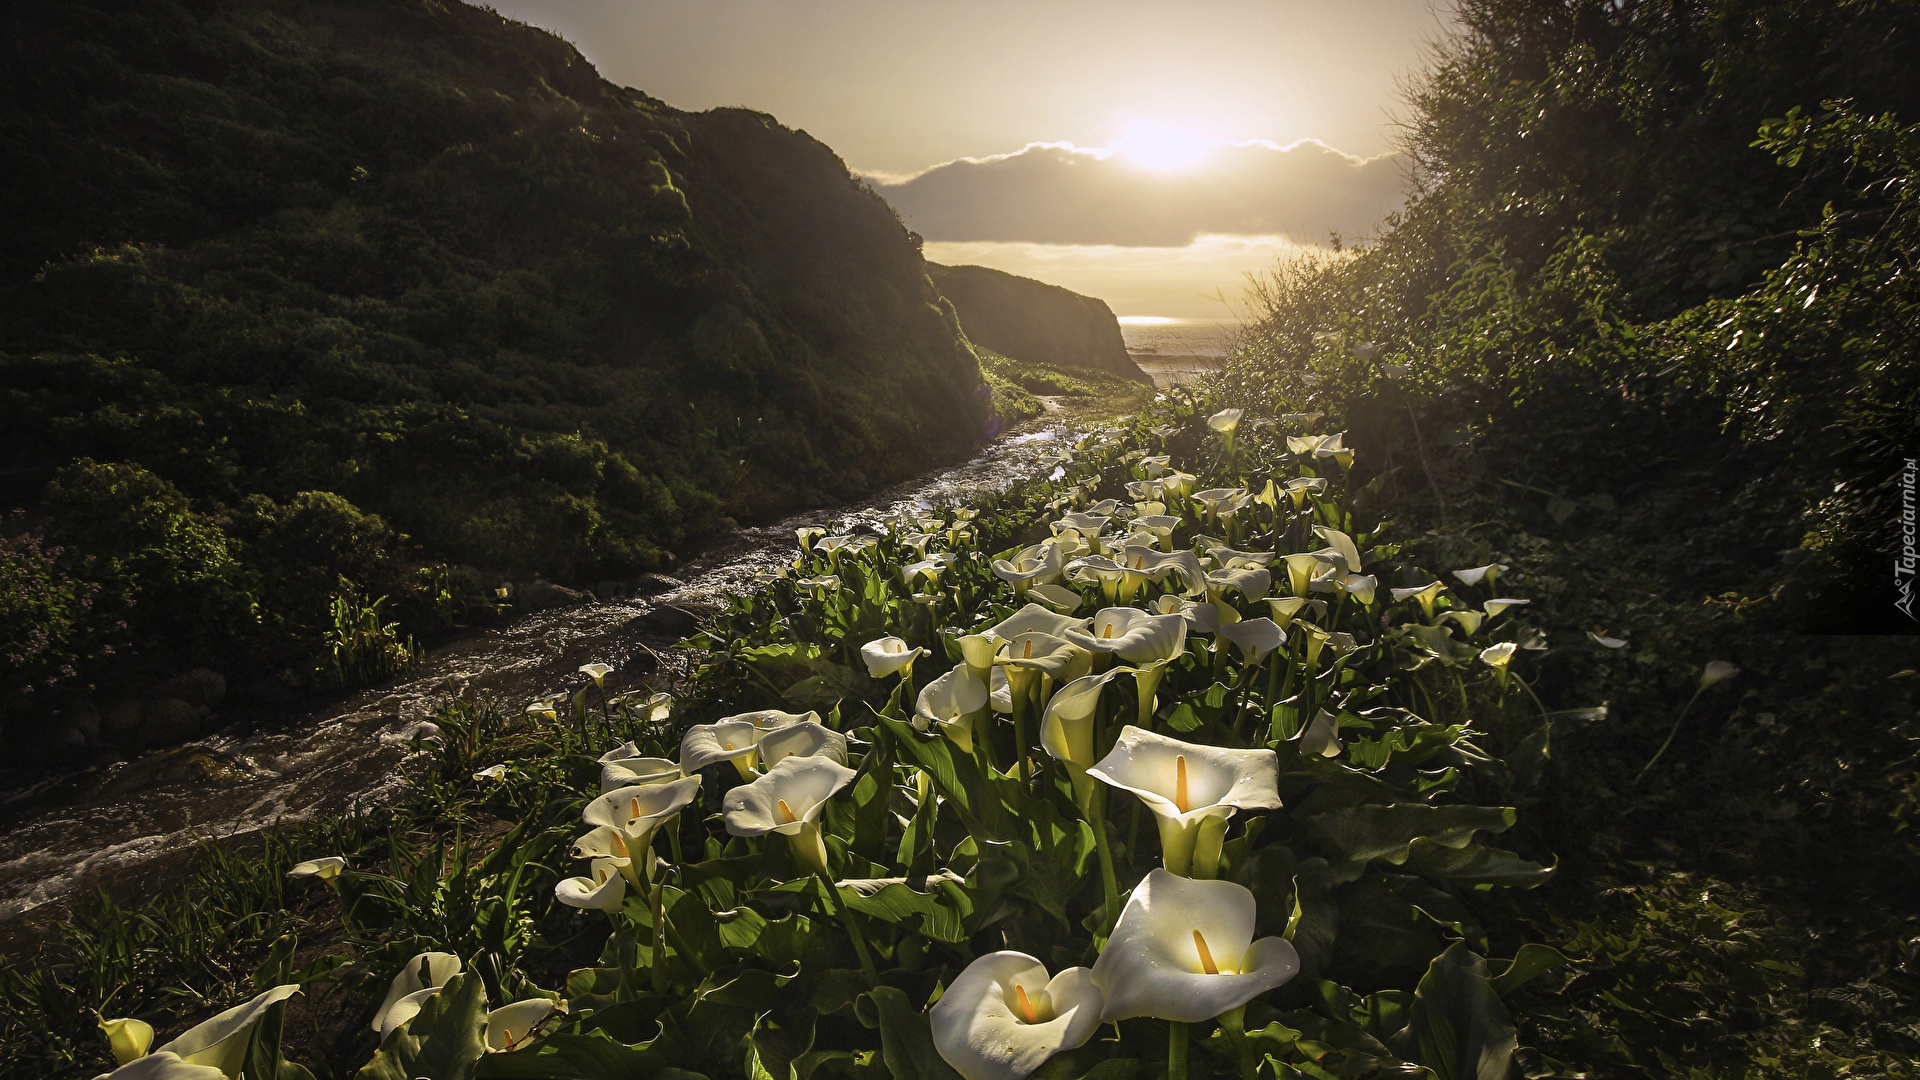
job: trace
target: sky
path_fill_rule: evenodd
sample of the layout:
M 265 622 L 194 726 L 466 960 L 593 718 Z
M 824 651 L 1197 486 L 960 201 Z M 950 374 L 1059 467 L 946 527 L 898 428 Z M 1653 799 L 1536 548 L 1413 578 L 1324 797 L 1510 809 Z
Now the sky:
M 868 0 L 495 0 L 498 12 L 554 31 L 573 43 L 608 78 L 687 110 L 738 105 L 764 111 L 824 142 L 893 202 L 937 262 L 989 265 L 1105 298 L 1118 314 L 1217 320 L 1232 316 L 1247 274 L 1268 271 L 1298 245 L 1325 243 L 1329 229 L 1359 237 L 1401 202 L 1401 162 L 1392 150 L 1400 84 L 1417 71 L 1446 24 L 1434 0 L 1193 0 L 1184 3 Z

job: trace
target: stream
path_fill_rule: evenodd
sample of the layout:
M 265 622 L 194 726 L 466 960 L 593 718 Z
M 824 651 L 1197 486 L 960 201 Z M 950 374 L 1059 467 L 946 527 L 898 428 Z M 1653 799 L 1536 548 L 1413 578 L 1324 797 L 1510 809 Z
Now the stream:
M 404 796 L 410 743 L 449 695 L 497 694 L 508 705 L 578 688 L 582 663 L 613 664 L 610 691 L 637 685 L 660 658 L 660 676 L 685 671 L 687 657 L 670 649 L 679 636 L 650 634 L 633 623 L 662 604 L 712 605 L 727 593 L 746 591 L 756 571 L 788 563 L 796 553 L 794 529 L 814 524 L 838 531 L 913 507 L 932 508 L 1012 486 L 1038 475 L 1037 457 L 1061 449 L 1070 427 L 1049 416 L 1015 429 L 963 463 L 884 489 L 859 504 L 806 511 L 767 525 L 736 530 L 673 573 L 684 586 L 657 596 L 588 603 L 531 614 L 438 644 L 418 667 L 398 680 L 321 703 L 252 714 L 188 745 L 159 749 L 41 781 L 32 789 L 0 794 L 0 926 L 81 892 L 108 883 L 133 891 L 203 840 L 227 840 L 352 807 L 374 808 Z

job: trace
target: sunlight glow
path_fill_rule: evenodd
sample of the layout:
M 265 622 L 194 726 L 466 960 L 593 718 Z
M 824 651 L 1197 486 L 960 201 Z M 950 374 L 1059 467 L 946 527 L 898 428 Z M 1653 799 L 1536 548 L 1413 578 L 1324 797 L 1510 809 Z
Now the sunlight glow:
M 1196 164 L 1206 156 L 1213 144 L 1189 132 L 1166 124 L 1154 122 L 1137 122 L 1126 125 L 1122 139 L 1113 145 L 1137 163 L 1150 168 L 1169 170 L 1188 168 Z
M 1167 325 L 1180 321 L 1170 317 L 1156 316 L 1119 316 L 1116 321 L 1123 325 Z

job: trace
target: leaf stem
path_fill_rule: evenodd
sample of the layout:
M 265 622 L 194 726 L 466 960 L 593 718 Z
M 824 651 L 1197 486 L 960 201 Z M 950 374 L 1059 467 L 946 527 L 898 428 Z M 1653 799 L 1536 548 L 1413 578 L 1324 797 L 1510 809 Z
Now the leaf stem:
M 1187 1080 L 1188 1023 L 1169 1020 L 1168 1057 L 1167 1080 Z
M 872 985 L 880 986 L 879 976 L 863 932 L 859 926 L 852 911 L 843 906 L 835 896 L 835 886 L 828 876 L 823 873 L 818 875 L 824 905 L 829 913 L 838 918 L 847 931 L 852 941 L 862 970 Z

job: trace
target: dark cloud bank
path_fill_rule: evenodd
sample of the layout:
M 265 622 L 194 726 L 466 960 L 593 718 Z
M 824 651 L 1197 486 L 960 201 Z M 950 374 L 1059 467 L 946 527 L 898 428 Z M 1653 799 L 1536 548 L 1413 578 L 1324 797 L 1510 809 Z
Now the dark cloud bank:
M 1281 149 L 1264 143 L 1216 146 L 1204 161 L 1186 170 L 1157 170 L 1143 167 L 1120 152 L 1105 156 L 1064 146 L 1035 144 L 1015 154 L 980 160 L 960 159 L 897 183 L 871 183 L 928 240 L 1178 247 L 1203 234 L 1288 235 L 1300 242 L 1319 242 L 1332 230 L 1351 235 L 1368 232 L 1403 202 L 1401 158 L 1396 154 L 1363 161 L 1309 140 Z

